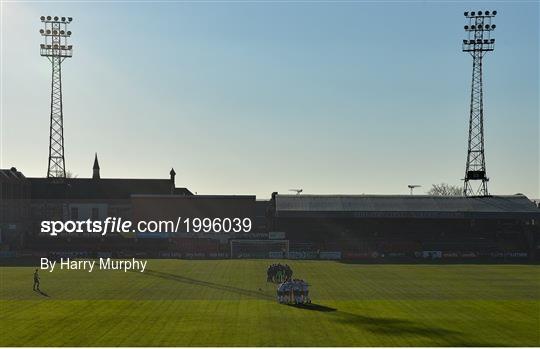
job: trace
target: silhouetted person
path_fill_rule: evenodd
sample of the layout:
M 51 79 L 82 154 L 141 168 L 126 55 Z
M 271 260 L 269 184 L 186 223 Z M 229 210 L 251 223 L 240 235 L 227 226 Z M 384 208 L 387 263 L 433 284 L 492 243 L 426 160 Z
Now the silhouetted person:
M 34 280 L 33 287 L 33 291 L 40 291 L 40 278 L 38 273 L 38 269 L 36 267 L 34 274 Z

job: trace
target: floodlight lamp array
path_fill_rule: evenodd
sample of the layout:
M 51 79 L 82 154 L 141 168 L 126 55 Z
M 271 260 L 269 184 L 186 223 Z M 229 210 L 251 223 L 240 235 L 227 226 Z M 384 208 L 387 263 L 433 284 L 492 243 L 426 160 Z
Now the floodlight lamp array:
M 41 16 L 40 19 L 42 22 L 49 23 L 71 23 L 73 19 L 72 17 L 68 17 L 50 16 Z

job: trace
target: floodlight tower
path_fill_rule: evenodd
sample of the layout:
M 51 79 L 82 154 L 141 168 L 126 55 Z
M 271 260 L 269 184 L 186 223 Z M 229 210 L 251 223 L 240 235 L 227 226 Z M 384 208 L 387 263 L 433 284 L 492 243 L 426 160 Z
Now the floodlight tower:
M 463 40 L 462 51 L 467 52 L 472 56 L 473 62 L 470 107 L 468 149 L 463 192 L 465 196 L 489 196 L 488 192 L 485 160 L 484 147 L 483 106 L 482 61 L 483 56 L 487 53 L 494 50 L 495 39 L 491 37 L 491 32 L 497 27 L 491 23 L 498 11 L 476 11 L 463 13 L 469 22 L 464 28 L 469 38 Z M 480 185 L 473 185 L 472 181 L 481 181 Z
M 40 31 L 44 41 L 40 46 L 40 55 L 48 58 L 52 65 L 51 98 L 50 123 L 49 156 L 47 178 L 66 178 L 64 152 L 63 121 L 62 94 L 61 71 L 61 65 L 64 60 L 72 57 L 72 45 L 68 45 L 68 39 L 72 33 L 67 28 L 68 24 L 72 22 L 72 17 L 44 16 L 40 17 L 43 27 Z

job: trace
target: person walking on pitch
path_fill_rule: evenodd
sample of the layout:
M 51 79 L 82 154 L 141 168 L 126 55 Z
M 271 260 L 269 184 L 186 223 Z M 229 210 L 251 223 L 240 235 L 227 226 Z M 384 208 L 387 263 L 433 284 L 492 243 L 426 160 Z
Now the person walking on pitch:
M 36 268 L 33 277 L 34 275 L 33 291 L 40 291 L 40 278 L 38 273 L 38 269 Z

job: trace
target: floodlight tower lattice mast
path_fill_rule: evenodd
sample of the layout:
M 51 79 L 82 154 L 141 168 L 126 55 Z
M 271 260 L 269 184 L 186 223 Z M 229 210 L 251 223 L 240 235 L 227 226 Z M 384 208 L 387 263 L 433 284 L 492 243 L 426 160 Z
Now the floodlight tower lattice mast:
M 473 60 L 469 123 L 469 130 L 467 158 L 463 192 L 465 196 L 489 196 L 487 185 L 488 179 L 486 175 L 486 169 L 484 149 L 483 97 L 482 66 L 482 58 L 486 53 L 494 50 L 495 39 L 491 37 L 491 32 L 497 27 L 491 23 L 498 11 L 476 11 L 463 13 L 469 22 L 464 28 L 469 38 L 463 40 L 462 51 L 470 54 Z M 473 185 L 472 181 L 482 181 L 477 185 Z
M 62 90 L 61 71 L 62 62 L 67 58 L 72 58 L 72 45 L 68 45 L 68 39 L 71 35 L 71 31 L 68 30 L 67 25 L 72 22 L 72 17 L 44 16 L 40 17 L 43 27 L 40 31 L 44 41 L 40 46 L 40 55 L 48 58 L 52 66 L 51 95 L 50 124 L 49 153 L 49 157 L 47 175 L 48 178 L 66 178 L 64 151 L 63 120 Z

